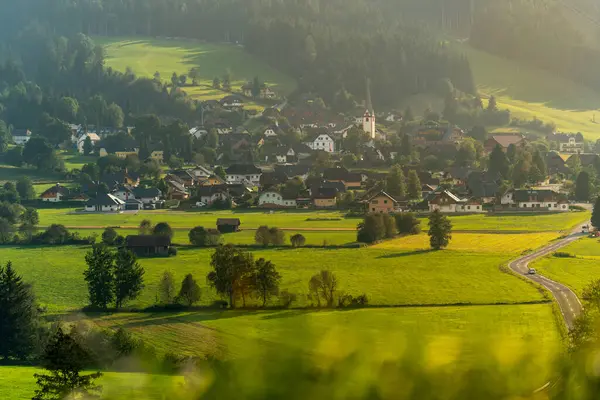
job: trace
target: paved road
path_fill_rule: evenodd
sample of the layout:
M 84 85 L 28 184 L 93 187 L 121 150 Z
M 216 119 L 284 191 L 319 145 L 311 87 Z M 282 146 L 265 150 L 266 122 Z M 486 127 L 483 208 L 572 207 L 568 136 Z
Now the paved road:
M 529 263 L 556 251 L 565 246 L 587 235 L 581 232 L 579 227 L 578 231 L 535 252 L 520 258 L 510 263 L 509 266 L 513 271 L 543 286 L 551 292 L 559 305 L 567 327 L 571 329 L 576 318 L 582 310 L 582 305 L 578 297 L 566 286 L 551 280 L 539 274 L 531 275 L 528 274 L 528 267 Z

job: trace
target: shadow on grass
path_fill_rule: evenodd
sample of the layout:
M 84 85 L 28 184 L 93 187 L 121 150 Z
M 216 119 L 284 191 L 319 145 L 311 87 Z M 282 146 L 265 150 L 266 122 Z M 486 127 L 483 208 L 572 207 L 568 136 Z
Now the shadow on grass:
M 420 249 L 422 250 L 418 250 L 407 252 L 391 254 L 388 254 L 376 257 L 378 259 L 388 259 L 405 257 L 436 252 L 436 250 L 428 249 Z

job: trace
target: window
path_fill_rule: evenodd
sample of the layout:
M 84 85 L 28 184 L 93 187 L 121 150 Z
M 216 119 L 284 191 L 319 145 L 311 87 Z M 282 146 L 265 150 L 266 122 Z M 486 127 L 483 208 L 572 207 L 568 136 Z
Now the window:
M 372 211 L 375 212 L 375 208 L 372 208 Z
M 467 210 L 470 210 L 472 208 L 469 206 L 467 206 Z
M 384 204 L 388 204 L 388 200 L 384 200 Z

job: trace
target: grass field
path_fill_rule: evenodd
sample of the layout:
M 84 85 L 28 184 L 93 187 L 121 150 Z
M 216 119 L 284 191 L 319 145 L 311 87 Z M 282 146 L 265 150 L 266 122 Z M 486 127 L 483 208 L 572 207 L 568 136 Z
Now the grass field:
M 188 74 L 191 68 L 197 67 L 200 77 L 198 87 L 187 86 L 183 89 L 193 98 L 201 100 L 219 99 L 229 94 L 222 91 L 213 89 L 211 85 L 214 77 L 222 77 L 228 69 L 232 76 L 232 86 L 235 91 L 256 76 L 273 88 L 279 95 L 288 95 L 297 87 L 293 79 L 278 71 L 248 53 L 240 46 L 229 44 L 212 44 L 189 40 L 178 40 L 135 38 L 110 38 L 94 37 L 96 42 L 105 46 L 107 55 L 106 66 L 119 71 L 125 71 L 127 67 L 131 68 L 138 77 L 153 77 L 154 73 L 158 71 L 162 79 L 170 82 L 171 75 L 175 72 L 179 75 Z
M 280 361 L 291 353 L 305 354 L 312 364 L 327 366 L 330 362 L 357 353 L 361 364 L 377 368 L 384 362 L 401 359 L 409 359 L 428 371 L 449 368 L 456 374 L 482 359 L 482 354 L 487 354 L 504 369 L 524 368 L 518 362 L 529 355 L 535 373 L 525 380 L 532 390 L 546 381 L 552 358 L 559 352 L 560 344 L 551 305 L 533 305 L 352 310 L 348 311 L 266 311 L 249 313 L 241 311 L 221 312 L 194 312 L 163 314 L 122 314 L 93 318 L 98 326 L 110 328 L 123 327 L 157 349 L 159 355 L 175 351 L 181 354 L 195 356 L 214 356 L 226 359 L 244 370 L 243 377 L 252 377 L 255 384 L 262 381 L 265 370 L 282 368 Z M 107 373 L 101 380 L 107 398 L 161 400 L 167 398 L 187 399 L 186 395 L 173 396 L 172 390 L 182 389 L 183 378 L 157 375 Z M 32 375 L 40 370 L 27 367 L 0 367 L 0 399 L 29 400 L 36 386 Z M 535 354 L 529 343 L 535 342 Z M 273 358 L 272 354 L 278 354 L 282 359 Z
M 586 238 L 573 243 L 560 250 L 562 252 L 568 252 L 578 258 L 560 258 L 549 256 L 535 263 L 534 266 L 540 273 L 549 278 L 564 284 L 568 286 L 572 289 L 580 296 L 584 288 L 593 280 L 600 279 L 600 242 L 596 239 L 590 239 Z
M 544 296 L 534 287 L 523 281 L 500 271 L 499 267 L 515 255 L 498 248 L 498 253 L 453 251 L 449 250 L 441 252 L 394 250 L 364 248 L 360 249 L 264 249 L 252 251 L 256 258 L 262 257 L 272 261 L 277 267 L 283 278 L 281 287 L 299 295 L 297 306 L 310 304 L 306 297 L 308 279 L 322 269 L 329 269 L 338 275 L 340 290 L 355 295 L 366 293 L 372 305 L 459 304 L 465 303 L 484 304 L 532 302 L 543 300 Z M 90 248 L 69 246 L 59 247 L 2 247 L 0 257 L 2 262 L 12 261 L 16 269 L 29 282 L 33 283 L 39 301 L 53 312 L 80 308 L 87 304 L 87 291 L 82 275 L 85 268 L 84 255 Z M 209 262 L 213 249 L 192 249 L 180 248 L 177 257 L 145 259 L 140 261 L 145 270 L 145 288 L 139 299 L 130 303 L 134 308 L 152 305 L 155 301 L 157 285 L 164 270 L 171 270 L 178 282 L 188 273 L 194 274 L 202 288 L 202 304 L 209 304 L 218 298 L 212 289 L 208 288 L 204 278 L 210 269 Z
M 448 249 L 458 251 L 492 253 L 504 252 L 508 254 L 519 254 L 527 250 L 533 250 L 546 244 L 558 237 L 556 233 L 509 234 L 481 234 L 460 233 L 454 234 Z M 409 236 L 384 242 L 373 247 L 377 249 L 399 250 L 404 249 L 426 249 L 430 248 L 428 235 L 422 233 L 421 235 Z
M 600 94 L 584 86 L 542 70 L 476 50 L 466 45 L 457 45 L 468 56 L 478 88 L 480 93 L 488 96 L 492 95 L 496 96 L 499 109 L 509 109 L 514 117 L 530 119 L 536 117 L 546 122 L 554 122 L 560 130 L 570 132 L 582 132 L 587 139 L 594 140 L 600 137 Z M 596 113 L 596 123 L 592 122 Z
M 162 400 L 168 395 L 178 391 L 183 382 L 183 377 L 175 376 L 155 375 L 136 373 L 124 373 L 106 372 L 99 382 L 103 387 L 103 394 L 108 398 L 116 400 L 144 399 L 151 400 Z M 8 400 L 27 400 L 31 399 L 36 388 L 34 374 L 43 371 L 33 367 L 18 367 L 0 366 L 0 398 Z
M 345 218 L 342 212 L 331 211 L 289 212 L 279 212 L 269 213 L 262 211 L 182 212 L 175 212 L 159 210 L 134 213 L 112 214 L 98 214 L 78 213 L 71 209 L 44 209 L 40 211 L 40 226 L 47 226 L 58 223 L 71 227 L 96 227 L 117 226 L 133 228 L 138 226 L 143 219 L 150 219 L 153 223 L 167 222 L 174 227 L 189 228 L 196 226 L 214 227 L 218 218 L 240 218 L 242 229 L 255 229 L 262 225 L 276 226 L 281 228 L 298 229 L 354 229 L 363 220 L 356 218 Z M 568 232 L 581 223 L 589 219 L 590 212 L 572 212 L 542 215 L 509 215 L 505 216 L 487 215 L 474 215 L 450 217 L 454 230 L 545 232 Z M 422 220 L 422 226 L 425 230 L 427 221 Z

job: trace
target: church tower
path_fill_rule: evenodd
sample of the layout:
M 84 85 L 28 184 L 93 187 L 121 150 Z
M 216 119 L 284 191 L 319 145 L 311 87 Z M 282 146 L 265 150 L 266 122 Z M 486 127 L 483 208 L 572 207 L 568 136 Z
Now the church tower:
M 366 110 L 363 116 L 363 131 L 369 135 L 371 139 L 374 139 L 376 135 L 376 118 L 374 110 L 372 104 L 370 88 L 370 81 L 368 77 L 366 80 Z

